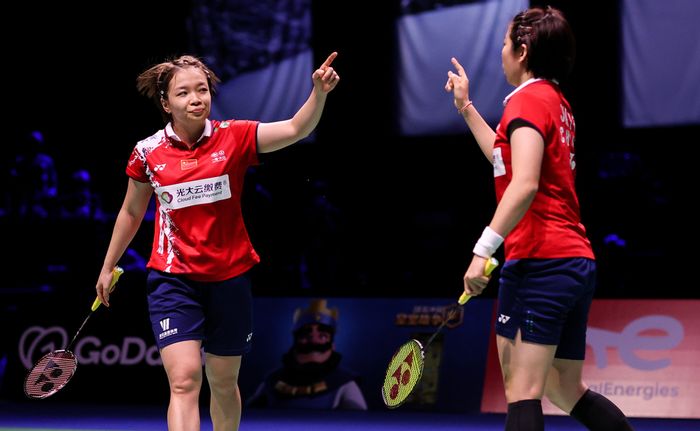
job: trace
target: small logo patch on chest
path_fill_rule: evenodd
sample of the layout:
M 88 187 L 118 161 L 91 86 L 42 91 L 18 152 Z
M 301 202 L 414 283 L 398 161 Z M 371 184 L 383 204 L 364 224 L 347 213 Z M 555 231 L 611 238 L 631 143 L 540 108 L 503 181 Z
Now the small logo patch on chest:
M 186 159 L 180 161 L 181 169 L 182 170 L 189 170 L 193 169 L 197 167 L 197 159 Z
M 225 161 L 227 158 L 223 149 L 218 151 L 211 154 L 211 159 L 212 163 L 216 163 Z

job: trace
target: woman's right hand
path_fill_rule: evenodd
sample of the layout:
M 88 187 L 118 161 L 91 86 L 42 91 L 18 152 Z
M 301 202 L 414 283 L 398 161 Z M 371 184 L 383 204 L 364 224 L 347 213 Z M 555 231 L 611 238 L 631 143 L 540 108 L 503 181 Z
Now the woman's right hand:
M 109 307 L 109 296 L 111 291 L 111 287 L 113 276 L 113 270 L 103 268 L 98 278 L 96 286 L 96 291 L 98 299 L 107 307 Z
M 451 61 L 457 73 L 452 72 L 451 70 L 447 72 L 448 79 L 445 85 L 445 90 L 448 92 L 453 92 L 454 98 L 454 105 L 459 110 L 465 106 L 470 101 L 469 96 L 469 80 L 465 71 L 461 64 L 457 60 L 456 58 L 452 57 Z
M 333 90 L 337 85 L 340 79 L 338 73 L 330 65 L 337 56 L 337 52 L 333 52 L 328 57 L 324 63 L 312 74 L 312 80 L 315 88 L 319 90 L 321 93 L 325 94 Z

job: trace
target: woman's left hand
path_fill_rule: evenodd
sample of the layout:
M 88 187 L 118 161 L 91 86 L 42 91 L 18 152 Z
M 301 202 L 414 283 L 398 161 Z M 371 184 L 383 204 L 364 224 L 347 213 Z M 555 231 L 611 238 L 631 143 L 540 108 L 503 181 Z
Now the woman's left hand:
M 448 92 L 453 92 L 454 98 L 454 105 L 459 110 L 464 107 L 469 101 L 469 79 L 464 68 L 458 61 L 456 58 L 452 57 L 451 61 L 457 73 L 450 71 L 447 72 L 448 78 L 444 88 Z
M 312 75 L 312 79 L 315 89 L 325 94 L 334 89 L 339 82 L 340 78 L 336 71 L 330 66 L 333 61 L 337 56 L 337 52 L 332 52 L 325 61 Z

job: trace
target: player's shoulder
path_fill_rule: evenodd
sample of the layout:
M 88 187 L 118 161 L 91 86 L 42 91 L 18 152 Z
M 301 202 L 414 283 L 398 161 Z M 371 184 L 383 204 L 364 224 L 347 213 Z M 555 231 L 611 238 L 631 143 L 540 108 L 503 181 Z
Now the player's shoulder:
M 252 127 L 258 124 L 258 121 L 251 120 L 235 119 L 228 119 L 224 120 L 210 120 L 212 128 L 214 132 L 223 131 L 229 131 L 244 128 Z
M 161 129 L 154 133 L 154 134 L 139 141 L 137 143 L 135 147 L 136 151 L 137 151 L 145 156 L 150 153 L 156 148 L 162 145 L 166 142 L 167 138 L 164 129 Z
M 538 81 L 526 86 L 513 95 L 506 106 L 506 112 L 519 112 L 524 110 L 529 112 L 541 110 L 546 111 L 555 106 L 558 107 L 561 99 L 558 90 L 554 84 L 544 80 Z
M 543 79 L 525 87 L 519 94 L 523 97 L 532 100 L 547 101 L 558 100 L 562 97 L 561 92 L 557 84 L 548 80 Z

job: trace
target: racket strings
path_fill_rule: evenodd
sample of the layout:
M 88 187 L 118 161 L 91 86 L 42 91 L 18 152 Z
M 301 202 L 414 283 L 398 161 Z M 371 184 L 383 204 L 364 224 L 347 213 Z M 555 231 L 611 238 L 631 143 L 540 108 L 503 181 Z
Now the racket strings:
M 45 398 L 55 393 L 65 386 L 75 373 L 77 366 L 77 360 L 75 356 L 71 351 L 72 347 L 80 333 L 92 315 L 102 304 L 98 296 L 92 304 L 91 310 L 75 334 L 66 348 L 62 350 L 56 350 L 45 355 L 36 362 L 25 378 L 24 386 L 25 394 L 30 398 L 40 399 Z M 124 271 L 121 267 L 115 266 L 112 272 L 112 279 L 109 289 L 109 293 L 113 290 L 117 282 Z
M 409 396 L 420 379 L 422 373 L 423 363 L 421 344 L 414 339 L 400 347 L 393 356 L 386 373 L 382 394 L 385 402 L 390 407 L 396 407 L 404 402 Z
M 34 398 L 44 398 L 54 393 L 63 387 L 70 379 L 74 374 L 77 364 L 75 356 L 69 351 L 55 351 L 46 355 L 39 360 L 30 371 L 25 380 L 25 392 L 27 396 Z

